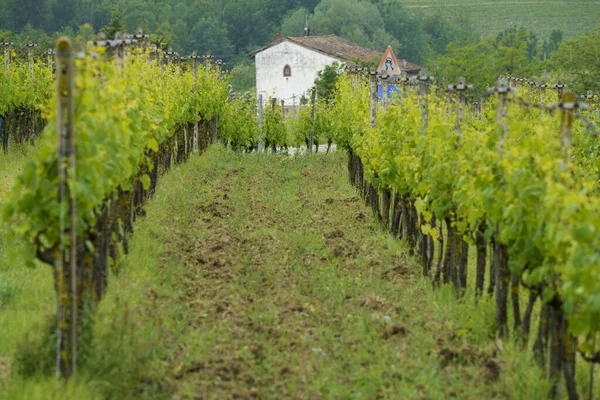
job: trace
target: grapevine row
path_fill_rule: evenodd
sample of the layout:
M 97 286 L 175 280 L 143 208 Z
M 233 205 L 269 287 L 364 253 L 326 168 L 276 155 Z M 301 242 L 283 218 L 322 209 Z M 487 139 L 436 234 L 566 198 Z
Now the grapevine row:
M 53 267 L 57 297 L 57 372 L 64 376 L 74 374 L 77 363 L 77 348 L 85 347 L 86 331 L 93 320 L 93 310 L 105 291 L 108 283 L 109 270 L 118 271 L 119 253 L 127 251 L 127 237 L 132 231 L 135 217 L 144 214 L 143 203 L 154 191 L 160 174 L 170 169 L 171 165 L 184 162 L 192 151 L 203 151 L 212 140 L 214 116 L 223 110 L 229 94 L 226 82 L 218 78 L 217 71 L 200 67 L 196 72 L 173 65 L 161 65 L 145 56 L 113 60 L 103 56 L 103 48 L 89 48 L 86 55 L 75 56 L 73 67 L 73 121 L 61 122 L 61 104 L 68 91 L 63 85 L 66 65 L 59 64 L 57 70 L 57 94 L 48 110 L 48 123 L 42 135 L 37 153 L 24 168 L 13 189 L 5 211 L 5 218 L 13 224 L 15 233 L 27 242 L 24 256 L 28 262 L 42 262 Z M 57 152 L 57 138 L 64 134 L 68 124 L 73 124 L 75 145 L 74 152 L 61 141 Z M 74 53 L 68 49 L 69 40 L 62 40 L 63 49 L 57 48 L 58 60 Z M 72 260 L 75 265 L 74 269 L 68 268 Z M 62 186 L 63 172 L 67 180 Z M 74 155 L 74 164 L 68 161 Z
M 44 125 L 43 112 L 49 101 L 52 94 L 52 83 L 53 79 L 51 67 L 35 62 L 28 63 L 14 60 L 0 75 L 0 118 L 1 122 L 0 131 L 2 135 L 2 146 L 4 152 L 8 152 L 11 142 L 18 145 L 24 143 L 32 143 L 41 131 Z
M 478 299 L 486 293 L 495 296 L 496 334 L 505 339 L 511 334 L 525 345 L 533 341 L 535 358 L 555 382 L 555 396 L 563 373 L 570 399 L 578 398 L 574 382 L 577 350 L 590 359 L 595 355 L 592 344 L 600 331 L 600 240 L 598 139 L 573 117 L 577 111 L 570 109 L 575 99 L 569 98 L 561 106 L 565 111 L 553 113 L 517 106 L 523 95 L 500 90 L 496 99 L 488 98 L 478 113 L 462 113 L 461 94 L 450 104 L 445 91 L 437 90 L 435 94 L 407 89 L 403 96 L 384 106 L 369 107 L 374 101 L 367 80 L 355 75 L 345 75 L 340 80 L 330 114 L 335 141 L 349 150 L 349 178 L 392 233 L 406 239 L 423 266 L 423 274 L 431 278 L 434 285 L 452 284 L 459 298 L 472 291 Z M 471 280 L 468 275 L 468 251 L 476 251 L 476 276 Z M 532 334 L 531 324 L 537 301 L 541 304 L 537 333 Z M 524 308 L 520 303 L 522 291 L 527 292 L 527 303 Z M 509 303 L 512 308 L 513 322 L 509 321 Z M 595 119 L 594 111 L 585 117 Z M 486 272 L 489 287 L 484 288 Z M 487 265 L 488 251 L 492 262 Z

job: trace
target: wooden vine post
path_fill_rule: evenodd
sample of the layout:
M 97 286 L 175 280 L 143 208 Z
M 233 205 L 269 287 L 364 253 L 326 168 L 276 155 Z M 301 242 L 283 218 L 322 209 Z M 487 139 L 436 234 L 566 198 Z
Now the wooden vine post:
M 563 81 L 559 80 L 553 87 L 552 85 L 552 89 L 556 90 L 557 94 L 558 101 L 560 102 L 563 96 L 564 90 L 566 87 L 566 85 L 561 82 Z
M 136 42 L 138 53 L 138 57 L 146 48 L 147 44 L 147 40 L 150 36 L 148 34 L 144 34 L 144 32 L 142 28 L 138 28 L 135 33 L 134 38 L 136 39 L 137 43 Z
M 356 67 L 352 67 L 350 70 L 350 71 L 352 90 L 355 91 L 357 87 L 357 73 L 358 69 Z
M 53 71 L 53 63 L 54 57 L 56 53 L 55 52 L 52 48 L 49 48 L 46 53 L 47 57 L 47 65 L 50 71 Z
M 8 75 L 10 71 L 10 58 L 11 54 L 10 53 L 11 47 L 14 43 L 7 41 L 5 41 L 4 43 L 3 41 L 5 60 L 5 73 Z
M 419 100 L 423 125 L 421 131 L 421 135 L 424 136 L 428 127 L 429 121 L 429 106 L 428 102 L 429 92 L 429 82 L 434 82 L 434 76 L 429 77 L 424 71 L 418 76 L 419 94 Z M 419 234 L 421 238 L 419 250 L 420 257 L 423 268 L 423 276 L 429 276 L 431 269 L 434 252 L 434 242 L 432 237 L 428 234 L 422 234 L 419 229 Z M 420 226 L 423 226 L 428 223 L 435 225 L 435 218 L 430 221 L 425 221 L 423 214 L 419 215 L 420 222 Z
M 207 76 L 209 75 L 211 68 L 212 62 L 212 58 L 213 58 L 211 54 L 208 54 L 203 56 L 206 69 Z
M 379 201 L 379 217 L 383 226 L 386 230 L 390 229 L 390 212 L 391 196 L 391 192 L 390 187 L 386 186 L 384 187 L 380 187 L 378 199 Z M 387 107 L 389 103 L 388 93 L 389 89 L 389 82 L 390 76 L 384 73 L 379 76 L 382 91 L 381 94 L 381 103 L 383 107 L 384 111 Z
M 262 151 L 263 147 L 262 143 L 263 137 L 263 95 L 259 93 L 258 99 L 259 117 L 258 124 L 259 132 L 257 149 L 259 152 Z
M 530 90 L 530 92 L 533 96 L 535 93 L 535 89 L 536 91 L 537 86 L 536 82 L 532 80 L 531 79 L 528 83 Z
M 462 137 L 462 131 L 461 126 L 464 121 L 464 111 L 466 100 L 465 91 L 468 89 L 472 89 L 473 86 L 467 85 L 465 77 L 458 77 L 456 85 L 449 87 L 449 90 L 455 92 L 457 96 L 456 103 L 456 111 L 455 128 L 455 132 Z
M 409 79 L 407 75 L 404 73 L 400 78 L 399 80 L 401 84 L 402 88 L 401 95 L 405 95 L 406 89 L 407 91 L 408 83 Z
M 7 153 L 9 150 L 9 135 L 8 118 L 4 118 L 2 122 L 2 144 L 4 153 Z M 7 77 L 10 73 L 10 55 L 11 47 L 14 43 L 7 41 L 3 42 L 4 47 L 5 63 L 5 73 Z
M 594 101 L 595 97 L 592 91 L 590 90 L 589 89 L 586 93 L 586 94 L 584 97 L 586 101 L 587 106 L 589 109 L 593 108 L 594 104 Z
M 538 86 L 540 90 L 540 103 L 541 105 L 545 105 L 546 93 L 546 89 L 549 87 L 544 79 Z
M 34 69 L 33 50 L 38 45 L 32 42 L 33 41 L 28 41 L 28 43 L 26 44 L 28 56 L 28 64 L 30 76 L 31 81 L 34 82 Z
M 510 273 L 508 266 L 505 246 L 499 242 L 499 229 L 497 225 L 495 230 L 494 251 L 494 258 L 491 263 L 490 272 L 490 281 L 493 273 L 496 286 L 495 311 L 496 329 L 498 336 L 503 338 L 508 337 L 508 314 L 507 307 L 510 278 Z M 501 156 L 505 153 L 505 148 L 508 137 L 508 123 L 507 119 L 508 105 L 508 83 L 502 75 L 498 81 L 496 91 L 498 96 L 497 103 L 497 121 L 500 131 L 500 135 L 498 145 L 498 151 Z M 478 270 L 477 274 L 480 275 L 481 271 Z M 520 315 L 518 309 L 516 315 Z
M 575 381 L 575 370 L 577 351 L 577 337 L 569 332 L 568 323 L 562 301 L 554 300 L 549 306 L 549 343 L 550 347 L 549 370 L 549 376 L 553 381 L 552 398 L 561 399 L 561 371 L 564 375 L 564 379 L 569 399 L 573 400 L 578 398 Z M 558 107 L 561 111 L 561 122 L 560 133 L 561 147 L 565 155 L 565 162 L 564 169 L 568 171 L 572 155 L 572 134 L 574 114 L 575 109 L 585 108 L 587 104 L 576 102 L 573 92 L 568 92 L 559 97 Z M 556 286 L 560 286 L 560 276 L 555 276 Z
M 218 109 L 215 114 L 213 128 L 213 143 L 217 143 L 218 130 L 219 114 Z M 217 79 L 219 82 L 221 78 L 223 61 L 219 59 L 216 61 L 217 73 Z
M 373 68 L 370 72 L 370 126 L 374 129 L 376 125 L 377 103 L 377 76 L 376 72 Z
M 388 100 L 389 80 L 389 75 L 383 73 L 380 77 L 382 90 L 381 101 L 383 107 L 386 108 L 388 104 Z
M 575 108 L 579 108 L 577 103 L 575 103 L 575 98 L 574 93 L 568 92 L 558 99 L 562 102 L 560 103 L 561 111 L 561 127 L 560 131 L 561 139 L 561 146 L 566 155 L 565 159 L 566 165 L 567 169 L 570 162 L 571 162 L 572 152 L 572 127 Z
M 180 53 L 175 52 L 173 58 L 176 68 L 176 75 L 180 75 L 181 58 L 179 54 Z
M 434 79 L 433 77 L 429 77 L 424 73 L 419 75 L 419 96 L 420 100 L 421 112 L 423 123 L 422 131 L 421 132 L 424 137 L 425 131 L 428 127 L 429 121 L 429 111 L 428 107 L 429 87 L 429 81 L 433 81 Z
M 198 76 L 197 72 L 198 68 L 198 61 L 200 57 L 194 52 L 189 58 L 192 62 L 192 69 L 194 84 L 194 92 L 197 92 L 197 80 Z M 194 124 L 193 133 L 193 151 L 199 154 L 199 123 L 197 120 Z
M 76 374 L 77 358 L 77 327 L 78 323 L 77 272 L 76 209 L 75 196 L 69 183 L 75 180 L 74 96 L 73 91 L 73 45 L 70 39 L 62 37 L 57 40 L 56 46 L 57 62 L 57 118 L 58 140 L 58 172 L 60 180 L 59 198 L 60 210 L 61 239 L 59 257 L 56 263 L 57 279 L 57 287 L 59 291 L 58 334 L 57 350 L 58 354 L 57 373 L 66 378 Z M 68 238 L 68 246 L 64 245 L 63 238 Z
M 313 87 L 311 94 L 312 109 L 311 118 L 311 127 L 308 150 L 312 153 L 314 144 L 314 132 L 315 128 L 316 110 L 316 91 L 317 93 L 316 87 Z

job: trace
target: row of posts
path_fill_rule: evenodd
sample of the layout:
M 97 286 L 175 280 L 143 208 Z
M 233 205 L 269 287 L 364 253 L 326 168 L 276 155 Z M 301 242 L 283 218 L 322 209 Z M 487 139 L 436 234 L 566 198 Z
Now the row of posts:
M 518 87 L 528 87 L 531 91 L 535 90 L 539 90 L 539 100 L 541 105 L 546 105 L 546 90 L 553 90 L 557 93 L 558 99 L 562 99 L 568 86 L 559 79 L 556 84 L 552 85 L 548 84 L 545 79 L 539 82 L 525 78 L 508 76 L 507 78 L 510 88 L 515 89 Z M 597 96 L 590 90 L 580 97 L 590 106 L 597 101 Z
M 498 97 L 497 120 L 502 131 L 499 143 L 499 151 L 503 154 L 508 132 L 508 122 L 507 118 L 508 106 L 508 94 L 516 90 L 517 85 L 524 85 L 541 90 L 541 104 L 544 104 L 545 90 L 550 89 L 557 91 L 559 101 L 552 106 L 561 110 L 563 116 L 561 126 L 561 144 L 566 154 L 566 164 L 570 162 L 573 110 L 585 108 L 587 104 L 575 102 L 575 96 L 570 92 L 565 93 L 566 85 L 559 81 L 554 85 L 550 86 L 543 82 L 538 84 L 522 78 L 507 77 L 501 76 L 498 80 L 496 87 L 489 90 L 490 94 L 495 93 Z M 379 74 L 374 70 L 368 70 L 361 68 L 353 68 L 349 71 L 353 74 L 352 84 L 355 89 L 357 85 L 362 85 L 362 77 L 370 77 L 370 127 L 376 127 L 377 105 L 379 101 L 385 110 L 389 102 L 389 94 L 390 75 Z M 411 87 L 418 88 L 419 101 L 423 123 L 422 134 L 424 134 L 429 124 L 428 102 L 429 88 L 436 78 L 423 72 L 419 75 L 410 76 L 404 75 L 394 79 L 393 83 L 399 82 L 402 88 L 400 96 Z M 464 122 L 468 91 L 473 90 L 473 86 L 468 84 L 465 78 L 458 77 L 456 84 L 447 86 L 446 92 L 455 95 L 455 131 L 457 135 L 462 136 L 462 131 L 461 127 Z M 589 91 L 583 98 L 587 100 L 588 104 L 596 97 Z M 475 102 L 474 107 L 476 114 L 480 112 L 481 102 Z M 381 102 L 378 97 L 378 87 L 380 83 L 382 91 Z
M 34 59 L 33 52 L 38 45 L 29 40 L 24 46 L 27 52 L 28 66 L 29 64 L 30 79 L 34 82 Z M 10 72 L 11 56 L 11 51 L 14 47 L 14 43 L 9 41 L 5 41 L 1 43 L 4 47 L 5 73 L 7 76 Z M 49 68 L 53 68 L 53 61 L 55 53 L 53 49 L 49 48 L 45 53 L 47 56 L 47 64 Z

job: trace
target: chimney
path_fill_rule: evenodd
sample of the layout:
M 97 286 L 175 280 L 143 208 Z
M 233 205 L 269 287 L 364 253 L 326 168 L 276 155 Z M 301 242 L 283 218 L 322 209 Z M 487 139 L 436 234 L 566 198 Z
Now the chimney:
M 280 41 L 281 40 L 281 36 L 279 32 L 277 32 L 276 35 L 276 41 Z

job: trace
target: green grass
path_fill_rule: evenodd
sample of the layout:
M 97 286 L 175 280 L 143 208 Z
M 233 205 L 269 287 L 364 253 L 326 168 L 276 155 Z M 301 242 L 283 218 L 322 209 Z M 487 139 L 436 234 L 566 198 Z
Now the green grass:
M 557 29 L 563 31 L 565 38 L 573 38 L 595 28 L 600 18 L 600 1 L 588 0 L 485 0 L 426 0 L 422 1 L 410 0 L 398 0 L 402 3 L 406 4 L 409 8 L 427 13 L 439 13 L 452 19 L 463 23 L 467 20 L 470 27 L 484 36 L 493 35 L 513 26 L 525 28 L 536 33 L 541 40 L 547 38 L 552 30 Z
M 26 336 L 34 337 L 41 337 L 39 327 L 43 326 L 54 310 L 54 298 L 52 286 L 51 270 L 42 268 L 34 269 L 26 267 L 20 261 L 16 255 L 21 244 L 8 237 L 7 233 L 10 228 L 3 221 L 0 225 L 0 365 L 0 384 L 7 379 L 11 372 L 12 360 L 19 342 Z M 0 210 L 7 199 L 14 180 L 21 171 L 31 153 L 31 148 L 12 148 L 8 154 L 0 154 Z
M 50 272 L 14 264 L 0 271 L 28 278 L 13 280 L 17 289 L 0 312 L 0 325 L 10 333 L 0 346 L 0 397 L 15 399 L 77 398 L 166 399 L 251 397 L 268 398 L 333 398 L 480 399 L 484 398 L 545 399 L 550 386 L 526 354 L 510 342 L 499 344 L 493 338 L 493 305 L 466 300 L 460 306 L 451 290 L 432 291 L 428 281 L 420 277 L 420 267 L 407 255 L 404 244 L 383 232 L 347 182 L 343 153 L 289 157 L 262 154 L 242 156 L 215 147 L 165 176 L 147 208 L 147 216 L 136 223 L 129 256 L 119 261 L 120 275 L 111 277 L 108 294 L 100 305 L 94 321 L 94 341 L 88 345 L 86 361 L 77 378 L 66 387 L 43 374 L 19 375 L 17 371 L 35 365 L 44 327 L 54 306 Z M 13 319 L 29 321 L 12 328 Z

